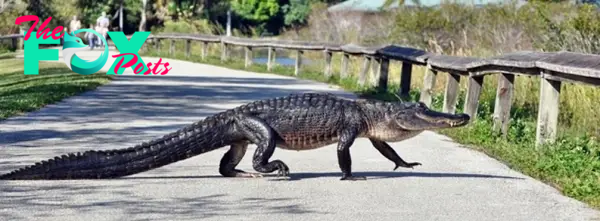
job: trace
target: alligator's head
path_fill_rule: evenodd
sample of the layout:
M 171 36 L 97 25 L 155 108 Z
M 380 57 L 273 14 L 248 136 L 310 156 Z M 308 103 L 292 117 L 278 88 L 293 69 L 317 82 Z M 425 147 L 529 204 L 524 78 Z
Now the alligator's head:
M 394 104 L 390 111 L 392 111 L 390 116 L 401 129 L 412 131 L 417 131 L 437 129 L 459 127 L 463 126 L 469 123 L 471 117 L 467 114 L 451 114 L 435 111 L 429 108 L 423 102 L 407 102 L 405 103 L 398 103 Z

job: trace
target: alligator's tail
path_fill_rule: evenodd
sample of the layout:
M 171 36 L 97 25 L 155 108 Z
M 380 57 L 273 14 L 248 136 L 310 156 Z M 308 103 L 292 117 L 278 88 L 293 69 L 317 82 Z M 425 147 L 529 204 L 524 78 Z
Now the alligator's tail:
M 83 152 L 72 153 L 37 163 L 0 176 L 0 180 L 21 180 L 44 179 L 99 179 L 116 178 L 150 170 L 219 148 L 224 146 L 228 135 L 220 132 L 228 131 L 219 127 L 227 126 L 212 120 L 196 123 L 158 139 L 132 147 L 124 149 L 97 151 L 92 150 Z M 214 124 L 221 124 L 220 126 Z

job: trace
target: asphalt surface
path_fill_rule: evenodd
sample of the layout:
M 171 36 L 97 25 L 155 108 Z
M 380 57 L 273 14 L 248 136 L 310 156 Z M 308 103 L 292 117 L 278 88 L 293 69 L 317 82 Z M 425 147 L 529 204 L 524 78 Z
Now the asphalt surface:
M 422 166 L 392 171 L 394 164 L 378 153 L 365 138 L 357 140 L 351 149 L 354 174 L 369 176 L 366 181 L 341 181 L 334 144 L 320 149 L 299 152 L 277 149 L 271 160 L 280 159 L 288 164 L 292 173 L 290 180 L 282 180 L 272 176 L 260 178 L 222 178 L 218 172 L 219 160 L 228 148 L 224 148 L 146 172 L 115 180 L 46 181 L 0 181 L 0 220 L 280 220 L 545 220 L 592 220 L 600 214 L 579 202 L 564 196 L 551 187 L 515 171 L 482 153 L 465 148 L 442 135 L 427 131 L 412 139 L 390 144 L 405 160 L 421 162 Z M 46 107 L 41 110 L 0 122 L 0 173 L 4 173 L 35 162 L 70 152 L 97 149 L 125 148 L 158 137 L 217 112 L 254 100 L 308 91 L 325 91 L 351 97 L 348 93 L 324 84 L 275 75 L 253 73 L 182 61 L 167 59 L 173 68 L 167 76 L 133 76 L 129 73 L 100 88 Z M 251 155 L 256 147 L 252 146 L 238 168 L 252 172 Z M 158 59 L 143 58 L 146 62 Z

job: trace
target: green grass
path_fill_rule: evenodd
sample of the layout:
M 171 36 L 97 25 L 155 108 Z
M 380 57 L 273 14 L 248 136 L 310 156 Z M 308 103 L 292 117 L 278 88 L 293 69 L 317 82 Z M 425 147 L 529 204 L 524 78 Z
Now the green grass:
M 63 99 L 95 88 L 110 81 L 111 77 L 103 73 L 98 73 L 90 75 L 81 75 L 72 71 L 62 63 L 58 62 L 40 62 L 40 68 L 39 75 L 24 75 L 23 70 L 23 61 L 19 59 L 2 59 L 0 74 L 0 120 L 28 112 L 37 110 L 49 104 L 55 103 Z
M 0 53 L 0 60 L 15 58 L 15 56 L 18 54 L 14 52 L 6 52 L 4 53 Z
M 523 106 L 519 103 L 515 103 L 511 111 L 511 124 L 508 134 L 504 137 L 492 131 L 492 116 L 495 97 L 482 94 L 478 110 L 478 118 L 466 127 L 453 129 L 440 130 L 439 132 L 470 148 L 481 151 L 503 162 L 512 168 L 546 183 L 558 189 L 565 195 L 586 203 L 595 209 L 600 209 L 600 143 L 593 136 L 582 134 L 578 131 L 563 130 L 555 144 L 543 146 L 539 150 L 535 148 L 536 113 L 532 113 L 530 106 Z M 322 75 L 321 66 L 305 66 L 297 78 L 314 80 L 337 85 L 360 96 L 392 101 L 398 100 L 395 94 L 398 88 L 397 81 L 390 81 L 387 91 L 379 92 L 371 88 L 358 86 L 354 77 L 340 80 L 335 73 L 329 80 Z M 204 61 L 196 54 L 187 59 L 181 51 L 172 56 L 163 48 L 160 53 L 153 50 L 141 52 L 141 56 L 152 56 L 184 60 L 227 67 L 234 69 L 293 76 L 293 67 L 275 66 L 271 72 L 267 72 L 266 65 L 254 64 L 246 70 L 242 59 L 234 58 L 222 64 L 219 56 L 208 56 Z M 438 93 L 433 97 L 432 108 L 442 110 L 443 93 Z M 457 112 L 462 112 L 465 94 L 464 88 L 461 89 L 457 105 Z M 410 93 L 412 100 L 419 100 L 419 90 L 413 88 Z

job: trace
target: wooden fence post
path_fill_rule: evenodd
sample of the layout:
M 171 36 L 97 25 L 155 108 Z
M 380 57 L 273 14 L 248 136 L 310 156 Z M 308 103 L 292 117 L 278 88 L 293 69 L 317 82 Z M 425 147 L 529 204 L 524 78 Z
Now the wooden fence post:
M 388 79 L 389 67 L 389 59 L 387 58 L 382 58 L 381 61 L 379 75 L 378 91 L 383 92 L 387 90 Z
M 295 70 L 294 74 L 297 76 L 299 75 L 301 67 L 302 61 L 302 57 L 303 51 L 301 50 L 297 50 L 296 53 L 295 66 Z
M 160 43 L 160 39 L 157 38 L 155 44 L 156 42 L 155 47 L 158 53 L 160 53 L 161 47 Z
M 512 104 L 512 100 L 514 89 L 514 83 L 515 75 L 508 73 L 500 73 L 498 80 L 498 86 L 496 95 L 494 112 L 493 117 L 494 122 L 493 127 L 493 131 L 497 132 L 500 131 L 505 137 L 508 131 L 510 118 L 510 112 Z
M 208 54 L 208 42 L 202 42 L 202 52 L 201 56 L 202 60 L 205 60 Z
M 370 80 L 371 86 L 376 87 L 378 86 L 379 82 L 379 78 L 380 72 L 379 74 L 381 62 L 381 58 L 374 56 L 371 60 L 371 71 Z
M 23 50 L 24 44 L 24 35 L 23 37 L 19 37 L 18 40 L 18 45 L 17 50 Z M 23 35 L 25 34 L 24 31 L 25 30 L 21 25 L 19 28 L 19 34 L 23 34 Z
M 366 55 L 363 55 L 362 57 L 363 61 L 361 69 L 359 75 L 358 83 L 361 87 L 365 85 L 367 76 L 367 72 L 369 71 L 370 60 L 371 60 L 370 56 Z
M 438 72 L 432 68 L 430 64 L 427 64 L 426 72 L 425 73 L 423 83 L 423 88 L 421 89 L 420 100 L 422 102 L 431 108 L 432 99 L 433 95 L 433 91 L 435 86 L 436 78 Z
M 327 78 L 331 77 L 332 65 L 331 63 L 332 59 L 332 55 L 333 55 L 331 51 L 325 50 L 324 51 L 325 59 L 325 63 L 324 74 L 326 78 Z
M 274 64 L 273 63 L 275 60 L 275 52 L 273 47 L 268 47 L 267 70 L 271 72 Z
M 445 93 L 444 97 L 443 112 L 454 114 L 456 110 L 456 104 L 458 96 L 458 92 L 460 79 L 460 75 L 453 73 L 448 73 L 448 75 Z
M 174 53 L 175 45 L 174 47 L 175 43 L 175 41 L 176 40 L 172 39 L 170 41 L 170 46 L 169 55 L 173 55 Z
M 348 76 L 348 70 L 349 54 L 345 53 L 343 53 L 341 68 L 340 74 L 340 78 L 347 78 Z
M 14 37 L 10 40 L 12 40 L 12 49 L 18 50 L 17 49 L 18 41 L 16 40 L 19 40 L 15 37 Z
M 252 47 L 248 47 L 250 46 L 246 47 L 245 48 L 245 68 L 247 68 L 251 66 L 252 64 Z
M 187 39 L 186 42 L 186 57 L 188 58 L 190 57 L 191 45 L 191 40 Z
M 468 114 L 470 117 L 472 122 L 477 116 L 477 112 L 479 103 L 479 100 L 482 88 L 484 77 L 485 76 L 470 76 L 469 79 L 467 92 L 464 105 L 464 113 Z
M 398 94 L 401 98 L 406 99 L 410 98 L 410 90 L 412 74 L 412 64 L 407 62 L 403 62 L 402 64 L 401 71 L 401 76 L 400 87 L 398 93 Z
M 557 131 L 559 110 L 559 106 L 561 87 L 561 82 L 544 78 L 542 73 L 542 77 L 540 80 L 540 98 L 536 134 L 536 148 L 543 144 L 555 142 Z
M 221 63 L 222 63 L 228 60 L 228 45 L 226 43 L 222 42 L 221 43 Z

